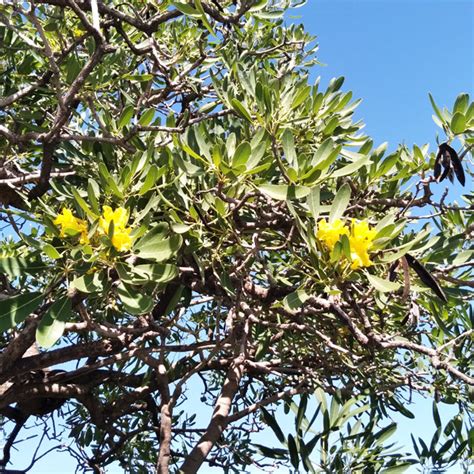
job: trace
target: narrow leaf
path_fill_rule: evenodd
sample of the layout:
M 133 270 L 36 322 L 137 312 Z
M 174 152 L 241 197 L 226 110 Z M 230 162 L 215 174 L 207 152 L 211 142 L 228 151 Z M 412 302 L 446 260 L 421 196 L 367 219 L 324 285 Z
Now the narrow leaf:
M 265 194 L 274 199 L 282 201 L 292 199 L 299 199 L 304 197 L 308 195 L 311 189 L 305 186 L 287 185 L 280 185 L 266 184 L 264 185 L 260 185 L 258 189 Z
M 249 121 L 251 123 L 253 123 L 253 120 L 249 112 L 240 101 L 235 98 L 234 97 L 231 101 L 231 105 L 234 110 L 242 117 Z
M 308 196 L 307 201 L 308 206 L 311 214 L 315 221 L 318 219 L 321 205 L 320 204 L 320 186 L 315 186 L 317 187 L 312 188 Z
M 344 184 L 337 192 L 330 209 L 329 218 L 329 222 L 331 223 L 338 219 L 342 216 L 348 205 L 350 201 L 351 194 L 351 190 L 349 184 Z

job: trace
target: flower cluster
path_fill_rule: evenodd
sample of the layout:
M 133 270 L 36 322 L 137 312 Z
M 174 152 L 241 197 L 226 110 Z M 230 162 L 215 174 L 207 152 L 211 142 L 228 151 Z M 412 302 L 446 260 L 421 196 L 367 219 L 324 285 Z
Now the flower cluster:
M 65 237 L 67 235 L 71 235 L 80 234 L 80 243 L 85 244 L 89 243 L 87 224 L 84 220 L 75 217 L 70 209 L 64 208 L 63 207 L 62 212 L 59 216 L 58 214 L 53 223 L 61 228 L 60 235 L 61 237 Z
M 114 210 L 108 206 L 103 206 L 103 214 L 99 219 L 99 234 L 104 235 L 108 235 L 111 223 L 113 222 L 113 233 L 111 241 L 115 249 L 121 252 L 129 250 L 132 245 L 132 238 L 130 235 L 132 228 L 127 226 L 128 218 L 128 214 L 126 209 L 119 207 Z M 60 236 L 64 237 L 68 235 L 73 235 L 80 234 L 80 244 L 89 244 L 88 229 L 87 222 L 74 216 L 71 210 L 67 208 L 63 208 L 61 214 L 58 215 L 53 222 L 61 228 Z
M 351 268 L 356 269 L 362 266 L 369 267 L 372 263 L 370 259 L 369 252 L 372 247 L 374 239 L 376 235 L 376 230 L 371 228 L 369 224 L 365 221 L 357 221 L 353 219 L 350 228 L 341 220 L 337 219 L 330 223 L 323 219 L 318 222 L 318 230 L 316 235 L 318 239 L 324 243 L 328 249 L 332 251 L 334 247 L 343 234 L 348 237 L 350 245 L 351 261 L 352 261 Z
M 130 235 L 131 231 L 131 227 L 126 227 L 128 220 L 128 215 L 126 209 L 120 207 L 114 210 L 108 206 L 103 206 L 103 216 L 100 217 L 99 222 L 99 228 L 102 234 L 108 234 L 111 221 L 114 225 L 112 240 L 113 246 L 119 251 L 125 251 L 130 249 L 132 244 L 132 239 Z

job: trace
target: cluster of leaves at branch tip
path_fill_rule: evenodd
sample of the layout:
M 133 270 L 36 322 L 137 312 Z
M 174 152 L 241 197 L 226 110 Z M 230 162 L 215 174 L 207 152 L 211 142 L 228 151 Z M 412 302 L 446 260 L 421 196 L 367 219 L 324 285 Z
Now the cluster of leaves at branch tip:
M 113 246 L 117 251 L 122 252 L 130 250 L 132 246 L 133 240 L 131 236 L 132 228 L 127 226 L 128 220 L 128 213 L 125 208 L 119 207 L 114 210 L 109 206 L 103 206 L 103 214 L 99 219 L 98 232 L 93 235 L 92 239 L 97 241 L 96 236 L 106 235 L 109 236 Z M 54 219 L 53 223 L 61 228 L 60 237 L 63 237 L 80 235 L 80 243 L 85 245 L 90 243 L 87 222 L 73 215 L 72 211 L 67 208 L 63 208 L 61 213 Z
M 329 250 L 333 251 L 337 243 L 341 241 L 341 237 L 346 236 L 349 243 L 351 265 L 351 269 L 355 270 L 361 267 L 367 267 L 372 265 L 369 254 L 377 233 L 375 229 L 371 228 L 367 221 L 358 221 L 353 218 L 350 227 L 340 219 L 337 219 L 332 222 L 328 222 L 322 218 L 318 223 L 317 238 L 324 243 Z

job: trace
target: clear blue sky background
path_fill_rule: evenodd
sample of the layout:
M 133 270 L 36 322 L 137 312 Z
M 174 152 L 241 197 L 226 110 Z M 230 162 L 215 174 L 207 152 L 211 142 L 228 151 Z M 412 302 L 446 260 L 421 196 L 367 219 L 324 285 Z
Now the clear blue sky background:
M 432 112 L 427 93 L 432 93 L 439 105 L 451 107 L 460 92 L 472 92 L 474 83 L 473 27 L 474 15 L 474 1 L 438 0 L 309 0 L 307 5 L 292 12 L 300 19 L 288 17 L 288 21 L 302 22 L 308 31 L 316 35 L 320 48 L 318 58 L 326 67 L 315 66 L 312 78 L 322 75 L 322 84 L 326 86 L 332 76 L 346 76 L 344 89 L 354 91 L 354 97 L 364 99 L 355 117 L 367 123 L 365 131 L 374 138 L 375 144 L 389 141 L 389 149 L 393 149 L 402 141 L 408 145 L 429 143 L 434 147 L 436 134 L 439 130 L 431 119 Z M 431 415 L 431 402 L 418 399 L 412 410 L 417 416 L 415 423 L 399 417 L 399 432 L 395 438 L 407 447 L 411 446 L 409 433 L 431 437 L 433 426 Z M 55 455 L 40 463 L 30 473 L 72 473 L 74 468 L 62 455 Z M 28 464 L 31 444 L 25 444 L 20 455 L 14 455 L 16 469 Z M 272 433 L 259 436 L 259 442 L 278 446 Z M 453 411 L 448 408 L 443 411 L 446 417 Z M 453 468 L 452 474 L 460 471 Z M 114 469 L 108 472 L 120 473 Z

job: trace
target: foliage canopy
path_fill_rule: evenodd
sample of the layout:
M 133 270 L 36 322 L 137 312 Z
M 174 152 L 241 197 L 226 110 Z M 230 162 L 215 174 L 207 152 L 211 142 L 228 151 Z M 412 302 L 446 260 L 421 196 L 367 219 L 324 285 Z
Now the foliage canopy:
M 473 183 L 469 161 L 474 140 L 474 105 L 467 94 L 460 94 L 451 110 L 439 109 L 432 98 L 435 122 L 442 128 L 441 147 L 402 145 L 388 155 L 386 143 L 376 147 L 352 116 L 358 102 L 342 90 L 343 78 L 333 79 L 326 90 L 308 83 L 308 69 L 315 64 L 316 45 L 301 25 L 286 25 L 282 18 L 291 0 L 104 2 L 92 0 L 41 0 L 33 2 L 10 2 L 0 7 L 0 187 L 1 217 L 15 237 L 0 242 L 1 414 L 11 421 L 2 466 L 10 461 L 12 445 L 24 424 L 38 423 L 49 437 L 60 436 L 52 427 L 52 416 L 59 417 L 73 443 L 67 448 L 81 469 L 100 472 L 116 461 L 128 472 L 195 472 L 205 463 L 229 472 L 287 463 L 310 472 L 400 472 L 416 460 L 389 449 L 386 442 L 396 425 L 383 423 L 394 410 L 412 417 L 405 403 L 417 392 L 459 406 L 459 415 L 443 427 L 434 404 L 436 431 L 431 444 L 415 441 L 417 460 L 441 468 L 471 454 L 473 432 L 466 415 L 472 397 L 473 271 L 473 192 L 463 195 L 461 204 L 450 198 L 449 188 Z M 295 433 L 284 434 L 273 411 L 277 404 L 295 412 Z M 268 426 L 283 446 L 274 448 L 256 444 L 251 434 Z M 455 183 L 439 190 L 446 177 Z

